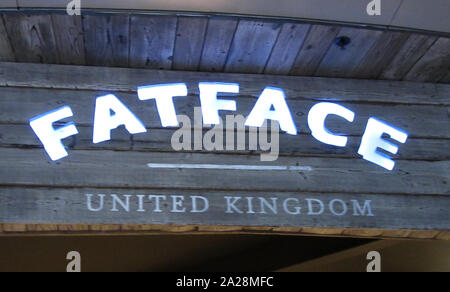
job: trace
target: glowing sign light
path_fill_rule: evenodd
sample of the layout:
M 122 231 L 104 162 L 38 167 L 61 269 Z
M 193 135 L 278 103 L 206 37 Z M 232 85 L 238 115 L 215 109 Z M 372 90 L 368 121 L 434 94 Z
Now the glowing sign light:
M 278 88 L 271 87 L 267 87 L 262 93 L 253 109 L 247 119 L 245 125 L 251 127 L 262 127 L 266 119 L 274 120 L 279 121 L 281 129 L 289 134 L 293 135 L 297 135 L 297 129 L 293 120 L 291 113 L 287 104 L 285 94 L 283 90 Z M 271 110 L 273 106 L 274 110 Z
M 173 100 L 174 97 L 183 96 L 188 96 L 188 89 L 185 83 L 179 83 L 177 84 L 167 84 L 157 85 L 138 87 L 138 95 L 139 99 L 143 101 L 151 99 L 155 99 L 162 126 L 165 127 L 178 127 L 179 125 Z
M 204 124 L 209 125 L 216 125 L 220 124 L 219 110 L 237 111 L 236 101 L 232 100 L 218 100 L 216 95 L 220 92 L 229 93 L 239 93 L 239 84 L 219 83 L 208 83 L 204 82 L 199 84 L 200 94 L 200 99 L 202 108 L 202 112 Z
M 122 125 L 124 125 L 128 132 L 132 134 L 144 133 L 147 131 L 143 123 L 113 94 L 98 97 L 96 101 L 94 122 L 93 143 L 97 144 L 111 139 L 111 130 L 115 129 Z M 115 113 L 111 116 L 111 111 Z
M 61 140 L 74 135 L 79 134 L 74 122 L 70 122 L 58 129 L 54 129 L 53 124 L 58 121 L 73 116 L 73 113 L 69 105 L 37 117 L 30 120 L 30 125 L 43 145 L 45 150 L 53 161 L 69 156 Z
M 324 102 L 314 105 L 311 109 L 308 116 L 308 124 L 314 138 L 323 143 L 340 147 L 344 147 L 347 145 L 348 139 L 347 137 L 336 135 L 329 131 L 325 126 L 325 121 L 328 116 L 332 114 L 342 117 L 348 121 L 353 122 L 355 117 L 355 113 L 344 107 L 337 104 Z
M 383 134 L 388 134 L 393 139 L 401 143 L 406 143 L 408 136 L 408 134 L 374 118 L 370 118 L 368 122 L 366 130 L 363 136 L 361 144 L 358 153 L 363 156 L 364 159 L 383 167 L 389 170 L 393 170 L 395 166 L 395 162 L 388 156 L 376 150 L 379 148 L 393 154 L 397 154 L 399 149 L 398 146 L 391 143 L 382 138 Z
M 94 122 L 93 143 L 97 144 L 111 139 L 111 131 L 123 125 L 130 134 L 144 133 L 147 131 L 144 125 L 127 106 L 122 103 L 115 95 L 111 94 L 96 98 Z M 358 152 L 364 159 L 392 171 L 396 164 L 388 155 L 378 152 L 378 148 L 393 154 L 398 154 L 399 147 L 383 138 L 383 135 L 389 135 L 392 139 L 405 144 L 408 134 L 385 123 L 375 118 L 370 117 Z M 30 125 L 52 160 L 57 160 L 69 156 L 61 140 L 79 133 L 73 121 L 58 129 L 53 128 L 54 123 L 63 119 L 74 116 L 69 105 L 29 120 Z M 297 130 L 283 90 L 275 87 L 266 87 L 261 94 L 246 120 L 245 125 L 249 127 L 262 127 L 267 119 L 278 121 L 282 130 L 292 135 L 297 135 Z M 347 108 L 337 104 L 328 102 L 322 102 L 313 106 L 310 110 L 307 121 L 313 137 L 323 143 L 339 147 L 346 147 L 349 138 L 331 132 L 324 126 L 328 115 L 337 115 L 352 123 L 355 118 L 355 113 Z M 188 95 L 187 85 L 183 83 L 174 83 L 137 87 L 138 96 L 141 101 L 155 99 L 158 112 L 163 127 L 175 127 L 179 126 L 173 98 Z M 237 104 L 235 100 L 218 99 L 218 93 L 227 93 L 238 94 L 240 89 L 239 84 L 234 83 L 200 82 L 199 87 L 203 118 L 203 124 L 208 125 L 216 125 L 220 123 L 219 110 L 237 111 Z

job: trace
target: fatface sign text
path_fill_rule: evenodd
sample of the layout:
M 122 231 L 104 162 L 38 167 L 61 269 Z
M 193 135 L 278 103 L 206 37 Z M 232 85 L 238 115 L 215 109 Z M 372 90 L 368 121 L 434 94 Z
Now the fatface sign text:
M 111 131 L 123 125 L 130 134 L 146 133 L 147 129 L 141 120 L 114 94 L 97 97 L 95 106 L 94 125 L 92 141 L 95 144 L 111 140 Z M 387 136 L 400 143 L 406 143 L 408 137 L 407 133 L 372 116 L 368 121 L 358 152 L 364 159 L 388 170 L 394 170 L 395 162 L 387 154 L 381 153 L 380 149 L 392 154 L 398 154 L 399 147 L 383 137 Z M 69 154 L 61 140 L 78 134 L 78 130 L 74 122 L 70 122 L 56 130 L 53 124 L 74 115 L 70 106 L 65 106 L 55 110 L 33 118 L 29 121 L 31 127 L 43 145 L 50 158 L 55 161 L 65 157 Z M 265 87 L 246 119 L 245 126 L 250 127 L 262 127 L 266 120 L 278 121 L 280 129 L 290 135 L 298 135 L 297 128 L 286 100 L 285 92 L 281 88 Z M 317 140 L 323 143 L 337 147 L 347 147 L 348 138 L 344 135 L 333 133 L 325 127 L 328 116 L 337 115 L 351 124 L 355 119 L 356 113 L 341 105 L 329 102 L 319 102 L 310 109 L 307 122 L 312 135 Z M 220 125 L 220 111 L 237 111 L 238 102 L 230 98 L 218 98 L 219 93 L 230 95 L 239 93 L 240 87 L 238 83 L 223 83 L 199 82 L 201 108 L 204 125 Z M 138 97 L 141 101 L 155 100 L 162 127 L 178 127 L 179 123 L 174 102 L 175 97 L 187 97 L 188 93 L 187 85 L 183 83 L 174 83 L 137 87 Z

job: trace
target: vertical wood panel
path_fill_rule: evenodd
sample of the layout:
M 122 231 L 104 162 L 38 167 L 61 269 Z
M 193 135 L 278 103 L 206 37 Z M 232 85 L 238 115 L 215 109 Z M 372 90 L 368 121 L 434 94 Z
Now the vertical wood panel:
M 18 62 L 51 63 L 59 63 L 57 52 L 55 38 L 52 26 L 51 15 L 34 15 L 12 14 L 5 14 L 4 17 L 6 26 L 16 58 Z
M 138 68 L 163 69 L 171 69 L 172 65 L 176 31 L 177 23 L 177 18 L 174 16 L 131 16 L 130 39 L 130 66 Z
M 6 29 L 4 25 L 4 20 L 0 16 L 0 61 L 14 62 L 15 60 L 14 54 L 9 39 Z
M 86 61 L 85 56 L 84 37 L 83 33 L 82 20 L 80 16 L 56 15 L 51 15 L 54 28 L 56 44 L 60 61 L 60 64 L 73 65 L 85 65 Z
M 374 46 L 369 50 L 364 58 L 360 63 L 357 68 L 353 73 L 353 77 L 365 79 L 377 79 L 382 72 L 389 64 L 398 53 L 408 38 L 409 34 L 402 32 L 395 32 L 385 31 L 381 36 Z
M 300 50 L 309 31 L 311 25 L 305 24 L 299 24 L 287 23 L 283 25 L 282 29 L 269 60 L 264 73 L 269 74 L 288 74 L 290 71 Z
M 128 65 L 129 47 L 129 17 L 121 15 L 109 16 L 102 16 L 86 15 L 84 18 L 85 41 L 87 64 L 97 66 L 104 66 L 127 67 Z
M 429 49 L 433 45 L 438 38 L 434 36 L 423 35 L 417 34 L 411 34 L 408 39 L 389 65 L 387 67 L 380 75 L 380 79 L 395 80 L 402 80 L 411 69 L 417 62 Z
M 208 24 L 208 18 L 179 17 L 178 22 L 178 27 L 176 37 L 174 58 L 173 65 L 173 69 L 175 70 L 198 71 L 205 37 Z
M 226 67 L 226 72 L 255 73 L 263 73 L 265 67 L 279 34 L 281 28 L 281 24 L 269 22 L 248 21 L 244 20 L 239 23 L 230 52 Z
M 335 39 L 341 27 L 336 26 L 316 25 L 312 25 L 311 29 L 304 44 L 295 61 L 290 73 L 291 75 L 304 76 L 313 76 L 326 53 Z
M 408 81 L 427 82 L 437 82 L 443 78 L 449 72 L 450 68 L 450 38 L 445 38 L 441 37 L 436 42 L 420 60 L 416 64 L 408 73 L 404 79 Z
M 351 38 L 351 43 L 343 49 L 336 45 L 332 45 L 325 57 L 322 61 L 315 75 L 323 77 L 349 77 L 354 75 L 354 70 L 372 47 L 383 33 L 379 31 L 351 28 L 344 28 L 340 31 L 339 36 L 345 36 Z
M 205 71 L 222 72 L 224 69 L 231 45 L 238 23 L 237 19 L 210 18 L 201 61 L 200 70 Z

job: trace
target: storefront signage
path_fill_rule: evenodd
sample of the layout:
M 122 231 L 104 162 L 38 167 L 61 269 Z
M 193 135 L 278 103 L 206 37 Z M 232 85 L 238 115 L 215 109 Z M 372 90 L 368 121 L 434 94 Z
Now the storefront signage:
M 112 94 L 107 94 L 96 98 L 92 143 L 97 144 L 111 140 L 111 131 L 123 125 L 130 134 L 136 134 L 148 132 L 145 125 L 118 97 Z M 387 155 L 379 151 L 380 149 L 392 154 L 397 154 L 400 147 L 385 139 L 386 135 L 397 142 L 405 143 L 408 137 L 407 133 L 372 116 L 368 121 L 358 152 L 364 159 L 388 170 L 394 170 L 395 162 Z M 78 134 L 78 129 L 73 121 L 55 130 L 54 123 L 73 116 L 72 108 L 68 105 L 55 110 L 30 119 L 30 126 L 43 145 L 50 158 L 55 161 L 69 155 L 61 140 Z M 252 127 L 262 127 L 266 120 L 271 120 L 279 122 L 281 130 L 291 135 L 297 135 L 297 128 L 286 100 L 285 92 L 281 88 L 265 87 L 245 121 L 245 126 Z M 351 124 L 355 119 L 356 113 L 341 105 L 330 102 L 321 102 L 314 105 L 309 111 L 307 123 L 313 137 L 324 144 L 340 147 L 347 147 L 348 137 L 340 134 L 333 133 L 325 126 L 328 115 L 337 115 Z M 182 83 L 166 84 L 137 87 L 138 97 L 141 101 L 155 100 L 161 123 L 163 127 L 178 127 L 179 123 L 174 102 L 174 97 L 185 97 L 189 94 L 187 85 Z M 223 83 L 199 82 L 200 99 L 204 125 L 216 125 L 220 123 L 220 111 L 236 111 L 238 105 L 235 100 L 218 98 L 218 93 L 233 94 L 238 94 L 240 89 L 239 83 Z

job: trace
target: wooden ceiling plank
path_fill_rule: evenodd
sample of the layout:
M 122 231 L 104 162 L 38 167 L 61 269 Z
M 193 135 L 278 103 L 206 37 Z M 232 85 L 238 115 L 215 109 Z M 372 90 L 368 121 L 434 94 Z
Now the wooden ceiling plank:
M 353 28 L 344 28 L 339 32 L 338 36 L 347 37 L 351 39 L 351 43 L 344 48 L 342 48 L 336 45 L 332 45 L 320 65 L 314 76 L 329 77 L 337 77 L 346 78 L 354 76 L 355 70 L 362 60 L 363 60 L 367 53 L 379 39 L 383 35 L 381 31 Z
M 60 61 L 61 64 L 72 65 L 85 65 L 86 63 L 85 55 L 84 36 L 82 24 L 82 20 L 80 16 L 59 15 L 55 14 L 51 16 L 53 24 L 53 28 Z
M 372 48 L 368 51 L 366 55 L 352 74 L 352 77 L 366 79 L 377 79 L 382 72 L 390 63 L 398 53 L 409 37 L 409 33 L 401 32 L 397 32 L 385 31 Z
M 227 72 L 252 73 L 258 74 L 263 73 L 265 67 L 273 49 L 279 35 L 281 28 L 281 24 L 277 23 L 262 21 L 256 21 L 242 20 L 239 24 L 234 38 L 225 70 Z
M 204 42 L 208 24 L 208 19 L 203 17 L 179 17 L 178 22 L 178 26 L 176 36 L 174 56 L 173 64 L 172 68 L 175 70 L 190 71 L 198 71 L 200 64 Z
M 429 49 L 436 41 L 438 37 L 434 36 L 417 34 L 411 34 L 408 39 L 400 50 L 391 62 L 383 71 L 380 75 L 378 79 L 391 80 L 402 80 L 411 69 L 417 62 Z
M 130 67 L 138 68 L 161 69 L 168 70 L 172 68 L 177 22 L 177 17 L 173 16 L 131 16 L 130 39 Z
M 13 62 L 15 61 L 15 57 L 6 29 L 4 25 L 4 21 L 2 17 L 0 17 L 0 60 L 3 61 L 9 62 Z
M 303 76 L 313 76 L 326 53 L 334 41 L 337 35 L 340 30 L 340 26 L 316 25 L 312 25 L 311 29 L 300 52 L 299 53 L 291 70 L 290 75 Z
M 235 33 L 239 22 L 235 19 L 223 18 L 210 18 L 207 33 L 200 66 L 200 71 L 213 72 L 223 72 Z
M 284 75 L 289 74 L 297 56 L 307 36 L 311 26 L 308 24 L 301 24 L 285 23 L 282 28 L 279 36 L 264 72 L 265 74 Z
M 129 49 L 129 16 L 121 15 L 109 16 L 103 16 L 85 15 L 83 18 L 83 22 L 85 33 L 85 43 L 87 64 L 97 66 L 128 67 Z
M 56 42 L 50 15 L 35 15 L 13 14 L 5 14 L 4 17 L 5 23 L 17 61 L 20 62 L 47 63 L 55 64 L 60 62 L 58 56 Z
M 440 37 L 436 42 L 428 51 L 414 66 L 408 73 L 404 79 L 404 80 L 408 81 L 423 82 L 439 82 L 443 77 L 447 75 L 450 70 L 450 38 Z

